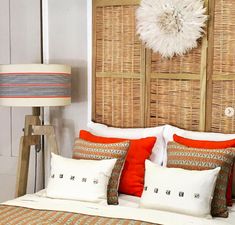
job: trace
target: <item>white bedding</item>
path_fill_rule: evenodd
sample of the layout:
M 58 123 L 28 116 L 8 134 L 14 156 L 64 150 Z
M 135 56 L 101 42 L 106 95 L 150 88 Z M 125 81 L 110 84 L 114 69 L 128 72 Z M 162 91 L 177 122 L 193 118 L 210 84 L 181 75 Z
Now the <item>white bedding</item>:
M 43 191 L 36 194 L 28 195 L 3 203 L 6 205 L 25 207 L 34 209 L 45 210 L 52 210 L 69 212 L 80 213 L 98 216 L 119 218 L 139 220 L 148 222 L 161 224 L 168 225 L 235 225 L 235 204 L 233 208 L 230 208 L 230 214 L 229 218 L 225 219 L 221 218 L 209 219 L 205 219 L 188 216 L 167 212 L 159 211 L 155 210 L 143 209 L 138 208 L 139 201 L 138 197 L 129 196 L 125 195 L 120 195 L 119 202 L 119 206 L 108 206 L 105 201 L 98 203 L 91 203 L 75 201 L 54 199 L 46 198 Z

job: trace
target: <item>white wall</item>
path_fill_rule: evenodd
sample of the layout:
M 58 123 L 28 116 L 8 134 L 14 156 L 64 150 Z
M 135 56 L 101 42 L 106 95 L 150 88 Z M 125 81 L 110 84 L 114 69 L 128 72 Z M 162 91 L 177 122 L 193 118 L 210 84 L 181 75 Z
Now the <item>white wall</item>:
M 0 0 L 0 64 L 31 63 L 40 63 L 41 54 L 40 53 L 41 46 L 40 39 L 40 1 L 36 0 Z M 1 126 L 0 141 L 0 202 L 13 198 L 15 193 L 16 172 L 17 166 L 17 160 L 20 136 L 23 134 L 22 130 L 24 123 L 24 118 L 25 114 L 31 114 L 31 108 L 20 108 L 0 107 L 0 122 Z M 29 184 L 28 191 L 32 193 L 33 189 L 34 163 L 33 165 L 34 157 L 32 153 L 31 158 Z
M 87 84 L 88 80 L 87 73 L 87 53 L 88 55 L 87 46 L 87 0 L 48 0 L 48 38 L 48 58 L 49 63 L 64 63 L 72 66 L 72 104 L 69 106 L 57 108 L 59 107 L 50 108 L 50 123 L 56 127 L 56 134 L 62 156 L 71 156 L 75 134 L 81 129 L 86 128 L 88 117 L 88 107 Z

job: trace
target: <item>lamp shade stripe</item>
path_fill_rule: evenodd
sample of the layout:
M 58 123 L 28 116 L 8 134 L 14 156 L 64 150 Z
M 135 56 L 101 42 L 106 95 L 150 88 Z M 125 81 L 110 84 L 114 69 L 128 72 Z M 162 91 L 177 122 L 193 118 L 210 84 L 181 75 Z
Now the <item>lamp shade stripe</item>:
M 22 75 L 24 74 L 21 74 L 17 75 L 10 75 L 12 76 L 6 75 L 1 75 L 0 78 L 0 84 L 6 84 L 4 83 L 11 84 L 17 84 L 26 83 L 31 84 L 29 83 L 47 84 L 71 84 L 71 77 L 69 76 L 60 75 L 56 74 L 57 75 L 53 74 L 52 76 L 48 74 L 44 74 L 42 77 L 42 74 L 28 74 Z
M 34 72 L 33 74 L 47 75 L 47 74 L 52 75 L 57 75 L 58 74 L 66 76 L 70 76 L 72 74 L 66 73 L 56 73 L 56 74 L 52 72 L 48 73 L 50 72 L 41 73 L 43 72 Z M 21 73 L 23 72 L 18 73 L 12 72 L 8 73 L 4 72 L 0 72 L 0 75 L 17 75 L 28 74 L 32 74 L 32 73 L 33 72 Z
M 71 97 L 65 96 L 43 96 L 45 97 L 37 96 L 8 96 L 3 98 L 9 99 L 10 97 L 12 99 L 17 98 L 15 99 L 20 98 L 31 98 L 32 99 L 37 98 L 35 99 L 42 98 L 40 99 L 46 98 L 44 99 L 48 98 L 52 98 L 57 99 L 61 98 L 65 99 L 69 99 Z
M 71 96 L 71 91 L 70 87 L 52 87 L 48 88 L 48 86 L 42 86 L 24 87 L 26 86 L 18 87 L 4 87 L 0 86 L 0 96 L 1 98 L 11 96 L 26 96 L 24 97 L 33 96 L 39 96 L 43 97 L 48 96 L 53 96 L 57 97 L 64 96 L 68 97 Z
M 10 87 L 12 86 L 13 87 L 19 86 L 19 87 L 23 86 L 27 87 L 32 86 L 32 87 L 37 86 L 41 87 L 40 86 L 54 87 L 52 86 L 58 87 L 56 86 L 67 87 L 71 87 L 71 84 L 26 84 L 28 83 L 22 84 L 24 83 L 20 84 L 11 84 L 5 83 L 7 84 L 0 84 L 0 88 L 1 86 Z
M 43 64 L 26 64 L 24 65 L 0 65 L 0 105 L 19 106 L 60 106 L 70 104 L 71 100 L 71 68 L 67 66 L 63 65 Z M 36 101 L 40 98 L 40 102 Z

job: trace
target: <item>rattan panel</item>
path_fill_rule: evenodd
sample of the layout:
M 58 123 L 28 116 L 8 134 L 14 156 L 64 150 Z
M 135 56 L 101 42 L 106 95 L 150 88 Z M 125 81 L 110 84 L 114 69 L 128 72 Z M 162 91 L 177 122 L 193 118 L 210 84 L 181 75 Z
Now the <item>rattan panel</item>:
M 147 126 L 154 126 L 168 124 L 174 125 L 184 129 L 195 130 L 199 130 L 200 116 L 200 85 L 201 63 L 201 44 L 199 44 L 198 48 L 183 56 L 176 56 L 171 59 L 162 58 L 161 55 L 150 52 L 148 59 L 150 67 L 147 74 L 149 84 L 148 103 L 148 116 L 147 120 L 148 122 Z
M 135 34 L 135 14 L 136 6 L 114 6 L 108 7 L 97 7 L 96 14 L 96 43 L 97 47 L 96 52 L 96 72 L 114 72 L 141 73 L 141 46 L 140 42 L 138 38 Z
M 135 5 L 113 5 L 111 6 L 98 6 L 95 11 L 95 39 L 94 43 L 95 55 L 95 70 L 94 74 L 95 78 L 95 97 L 93 107 L 93 119 L 98 122 L 117 127 L 144 127 L 144 102 L 145 68 L 143 63 L 145 59 L 145 53 L 139 39 L 136 35 L 135 27 L 136 27 L 135 13 L 137 6 Z
M 158 54 L 152 54 L 151 67 L 151 72 L 154 73 L 161 73 L 170 74 L 174 73 L 179 74 L 185 73 L 190 74 L 195 74 L 200 75 L 201 59 L 201 50 L 200 43 L 198 48 L 194 49 L 189 53 L 181 57 L 174 57 L 171 59 L 167 59 L 162 57 Z
M 215 132 L 230 133 L 235 131 L 235 122 L 234 117 L 227 117 L 224 112 L 226 107 L 231 106 L 235 107 L 235 81 L 214 81 L 213 84 L 213 94 L 212 109 L 213 107 L 212 116 L 212 131 Z
M 222 75 L 231 74 L 231 73 L 235 75 L 235 4 L 234 0 L 215 0 L 215 14 L 214 37 L 214 60 L 213 64 L 214 66 L 213 71 L 214 75 Z
M 214 19 L 215 17 L 214 28 L 214 44 L 213 73 L 212 77 L 213 81 L 212 90 L 212 115 L 207 119 L 211 119 L 211 131 L 217 132 L 230 133 L 235 132 L 235 128 L 234 117 L 226 117 L 225 112 L 226 107 L 235 107 L 235 41 L 235 10 L 234 1 L 230 0 L 216 0 L 215 3 L 215 12 Z
M 150 115 L 149 122 L 151 126 L 169 124 L 176 125 L 176 126 L 191 130 L 198 130 L 200 115 L 199 116 L 200 100 L 200 81 L 190 80 L 181 80 L 159 79 L 151 79 L 150 91 L 151 93 L 150 100 L 151 98 L 150 107 Z
M 141 98 L 140 83 L 140 79 L 135 79 L 129 78 L 131 79 L 113 78 L 96 78 L 97 87 L 96 90 L 96 122 L 102 123 L 110 125 L 117 127 L 139 127 L 142 122 L 143 116 L 141 118 L 141 111 L 140 102 Z

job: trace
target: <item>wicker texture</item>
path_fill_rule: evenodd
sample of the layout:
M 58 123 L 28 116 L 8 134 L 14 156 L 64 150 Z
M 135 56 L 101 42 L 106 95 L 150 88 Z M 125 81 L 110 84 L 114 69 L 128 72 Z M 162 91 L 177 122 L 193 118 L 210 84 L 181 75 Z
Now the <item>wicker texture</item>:
M 125 72 L 132 73 L 130 72 L 141 73 L 141 46 L 140 42 L 138 38 L 135 34 L 135 28 L 136 24 L 135 19 L 135 14 L 136 6 L 105 6 L 103 7 L 97 7 L 96 12 L 96 40 L 97 44 L 96 65 L 96 72 Z
M 218 75 L 235 74 L 235 12 L 234 1 L 230 0 L 215 0 L 215 15 L 214 38 L 214 67 L 213 69 L 214 75 Z
M 235 132 L 235 122 L 234 117 L 227 117 L 224 112 L 226 107 L 233 106 L 235 106 L 235 81 L 214 81 L 213 84 L 213 88 L 212 115 L 212 131 L 214 132 L 231 133 Z
M 164 59 L 158 54 L 154 54 L 149 50 L 144 49 L 136 35 L 135 11 L 138 6 L 136 1 L 130 1 L 126 2 L 117 0 L 108 2 L 99 0 L 99 4 L 94 11 L 94 72 L 95 83 L 93 91 L 95 95 L 93 100 L 93 120 L 98 122 L 117 127 L 145 127 L 161 125 L 168 123 L 185 129 L 202 131 L 206 129 L 209 131 L 229 133 L 235 132 L 235 125 L 234 118 L 226 117 L 224 112 L 226 107 L 235 107 L 235 9 L 233 0 L 204 0 L 211 14 L 208 26 L 208 44 L 207 37 L 199 41 L 199 46 L 183 56 L 170 59 Z
M 231 133 L 235 132 L 235 124 L 234 117 L 229 117 L 225 116 L 225 111 L 226 107 L 235 107 L 235 41 L 235 12 L 234 1 L 230 0 L 216 0 L 215 3 L 215 14 L 214 37 L 214 43 L 213 74 L 212 78 L 213 80 L 213 85 L 212 92 L 213 96 L 212 103 L 212 121 L 211 130 L 215 132 Z
M 151 126 L 158 125 L 163 125 L 167 123 L 172 124 L 186 129 L 193 130 L 198 130 L 199 119 L 200 97 L 200 81 L 181 80 L 159 79 L 151 79 L 151 86 L 150 90 L 151 94 L 150 113 L 150 120 L 149 122 Z
M 150 83 L 149 95 L 148 104 L 149 108 L 148 121 L 148 126 L 154 126 L 166 124 L 166 123 L 177 126 L 181 128 L 192 130 L 199 130 L 200 110 L 200 78 L 201 56 L 201 46 L 200 46 L 184 56 L 173 57 L 172 59 L 167 59 L 163 58 L 158 54 L 151 53 L 149 58 L 151 67 L 147 75 L 151 79 L 148 79 Z M 177 74 L 177 79 L 172 79 L 172 75 Z M 182 75 L 185 75 L 184 79 L 180 79 Z M 189 76 L 194 75 L 193 79 Z
M 95 91 L 96 95 L 95 104 L 95 121 L 118 127 L 139 127 L 143 126 L 143 113 L 144 107 L 142 103 L 144 99 L 143 87 L 144 81 L 144 75 L 141 68 L 142 52 L 142 47 L 140 42 L 135 33 L 135 11 L 137 6 L 105 6 L 96 8 L 96 28 L 95 26 L 96 34 L 96 61 L 96 78 Z
M 171 59 L 162 58 L 160 54 L 152 54 L 151 59 L 151 73 L 161 73 L 170 74 L 175 73 L 180 74 L 185 73 L 196 74 L 200 74 L 201 54 L 201 46 L 197 47 L 199 48 L 194 49 L 189 53 L 181 57 L 174 57 Z
M 127 78 L 102 78 L 98 77 L 100 78 L 96 78 L 96 108 L 95 121 L 116 127 L 138 127 L 142 126 L 142 120 L 143 116 L 140 109 L 144 106 L 141 106 L 141 85 L 139 79 Z

